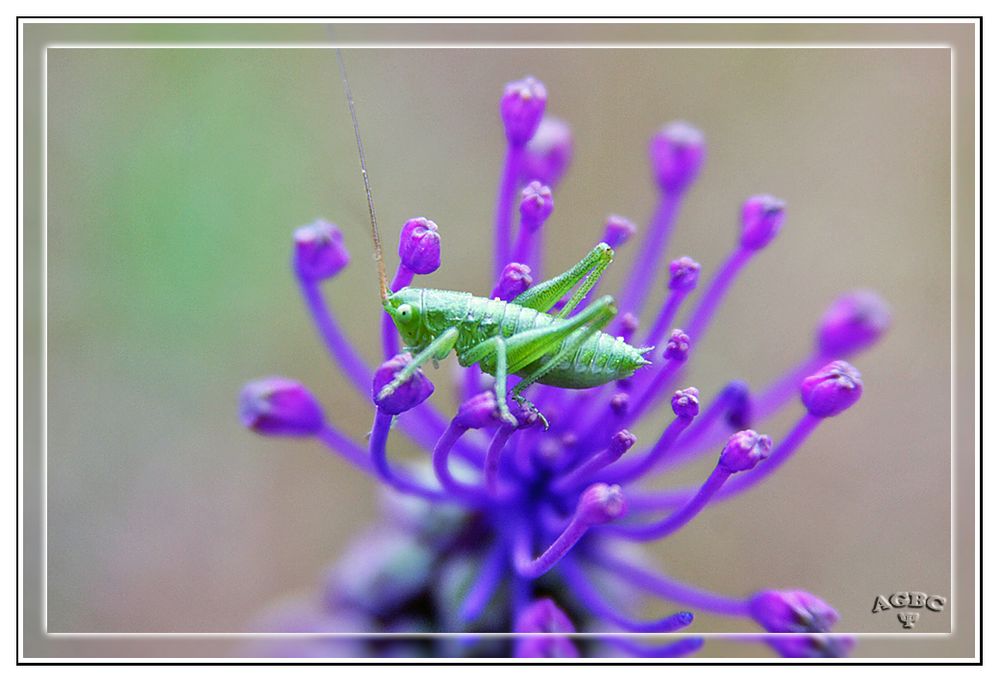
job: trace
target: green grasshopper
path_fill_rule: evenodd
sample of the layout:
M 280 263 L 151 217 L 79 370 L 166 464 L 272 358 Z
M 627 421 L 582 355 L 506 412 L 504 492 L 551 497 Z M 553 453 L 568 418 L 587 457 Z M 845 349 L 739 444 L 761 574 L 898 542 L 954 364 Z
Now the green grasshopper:
M 510 302 L 453 291 L 405 287 L 396 292 L 389 292 L 380 238 L 356 111 L 343 60 L 337 50 L 341 74 L 353 123 L 367 197 L 375 259 L 378 267 L 381 300 L 413 358 L 376 397 L 381 401 L 394 393 L 426 362 L 443 360 L 454 350 L 462 367 L 477 365 L 483 371 L 495 377 L 495 391 L 500 417 L 512 426 L 519 424 L 507 405 L 507 375 L 516 374 L 523 377 L 510 394 L 524 409 L 537 412 L 522 393 L 534 383 L 565 388 L 589 388 L 631 376 L 638 368 L 651 363 L 643 357 L 652 347 L 638 348 L 601 331 L 618 313 L 612 296 L 602 296 L 575 315 L 568 316 L 591 290 L 614 257 L 613 248 L 602 242 L 575 266 L 558 276 L 530 288 Z M 559 301 L 579 283 L 579 288 L 559 311 L 554 310 Z M 547 429 L 547 420 L 538 414 Z

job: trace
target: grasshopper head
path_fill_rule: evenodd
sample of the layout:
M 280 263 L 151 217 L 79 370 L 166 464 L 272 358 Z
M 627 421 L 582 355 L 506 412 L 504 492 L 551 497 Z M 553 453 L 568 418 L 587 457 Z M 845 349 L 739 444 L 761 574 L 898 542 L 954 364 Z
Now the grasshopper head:
M 421 298 L 419 290 L 404 287 L 396 292 L 389 294 L 383 302 L 384 309 L 391 317 L 396 327 L 407 346 L 416 347 L 420 345 L 422 326 Z

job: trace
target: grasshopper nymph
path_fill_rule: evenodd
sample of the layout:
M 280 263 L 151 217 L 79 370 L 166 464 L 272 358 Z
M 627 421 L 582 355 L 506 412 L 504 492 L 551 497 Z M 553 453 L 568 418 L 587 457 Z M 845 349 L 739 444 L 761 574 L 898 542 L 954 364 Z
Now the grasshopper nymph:
M 599 279 L 615 255 L 610 245 L 602 242 L 574 266 L 562 274 L 528 289 L 510 302 L 453 291 L 406 287 L 394 292 L 389 291 L 378 228 L 356 111 L 340 50 L 336 50 L 356 138 L 369 209 L 372 236 L 379 277 L 381 302 L 414 357 L 377 396 L 378 401 L 389 397 L 426 362 L 445 359 L 453 349 L 462 367 L 477 365 L 483 371 L 495 377 L 495 393 L 501 418 L 512 425 L 518 425 L 506 402 L 508 374 L 517 374 L 523 379 L 511 390 L 511 397 L 529 411 L 535 407 L 522 395 L 534 383 L 566 388 L 589 388 L 631 376 L 638 368 L 651 363 L 643 357 L 652 347 L 638 348 L 601 331 L 618 313 L 612 296 L 601 296 L 576 314 L 570 315 Z M 576 292 L 556 311 L 555 306 L 576 286 Z

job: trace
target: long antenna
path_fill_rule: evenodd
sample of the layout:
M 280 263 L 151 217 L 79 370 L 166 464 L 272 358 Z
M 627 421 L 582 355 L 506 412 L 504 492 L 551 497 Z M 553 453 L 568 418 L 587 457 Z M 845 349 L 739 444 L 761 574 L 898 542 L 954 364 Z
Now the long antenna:
M 373 196 L 366 168 L 365 154 L 353 97 L 340 47 L 338 45 L 335 49 L 342 79 L 344 92 L 348 103 L 354 129 L 359 156 L 361 172 L 366 192 L 369 210 L 372 237 L 374 248 L 374 255 L 378 268 L 381 301 L 386 301 L 388 297 L 388 287 L 381 240 L 378 228 Z

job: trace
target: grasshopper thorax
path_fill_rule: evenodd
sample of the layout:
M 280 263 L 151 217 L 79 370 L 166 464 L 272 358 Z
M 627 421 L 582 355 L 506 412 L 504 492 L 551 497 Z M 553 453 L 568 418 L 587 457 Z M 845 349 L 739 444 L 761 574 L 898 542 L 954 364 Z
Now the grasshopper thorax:
M 392 319 L 394 324 L 407 346 L 419 348 L 422 337 L 423 324 L 422 297 L 419 289 L 405 287 L 396 292 L 389 293 L 383 303 L 383 307 Z

